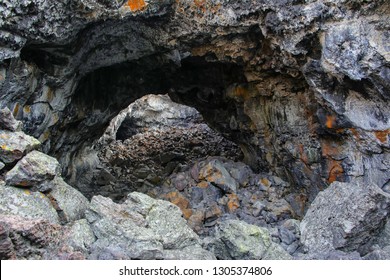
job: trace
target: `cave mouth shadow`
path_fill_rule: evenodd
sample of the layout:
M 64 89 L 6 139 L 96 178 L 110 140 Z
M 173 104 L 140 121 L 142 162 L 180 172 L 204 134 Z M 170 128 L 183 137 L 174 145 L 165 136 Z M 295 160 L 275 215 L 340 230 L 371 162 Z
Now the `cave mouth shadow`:
M 146 194 L 152 190 L 160 189 L 172 179 L 196 167 L 200 163 L 212 158 L 224 161 L 232 161 L 242 165 L 243 155 L 239 147 L 208 126 L 198 111 L 192 107 L 186 106 L 172 101 L 167 94 L 163 95 L 149 94 L 138 99 L 117 115 L 110 123 L 103 136 L 95 142 L 94 149 L 97 154 L 100 163 L 99 167 L 92 171 L 93 175 L 90 190 L 86 185 L 82 192 L 89 199 L 96 195 L 100 195 L 111 198 L 115 202 L 123 202 L 131 191 L 141 192 Z
M 76 89 L 67 113 L 67 123 L 61 126 L 64 131 L 68 129 L 80 135 L 79 143 L 84 141 L 91 142 L 101 136 L 111 120 L 122 110 L 138 99 L 148 94 L 156 94 L 167 93 L 174 102 L 195 108 L 201 114 L 208 125 L 230 140 L 239 144 L 247 142 L 244 138 L 249 136 L 250 132 L 232 130 L 229 123 L 232 116 L 239 121 L 250 121 L 245 114 L 240 114 L 241 108 L 234 100 L 226 96 L 226 90 L 229 86 L 247 83 L 243 67 L 237 64 L 216 61 L 212 61 L 207 57 L 191 57 L 183 59 L 179 65 L 167 57 L 155 55 L 143 58 L 139 60 L 115 65 L 95 70 L 82 78 Z
M 56 137 L 62 141 L 62 145 L 56 145 L 59 149 L 50 151 L 58 158 L 63 158 L 64 176 L 70 184 L 78 185 L 86 183 L 90 178 L 81 179 L 88 169 L 93 167 L 94 163 L 89 163 L 86 154 L 83 150 L 92 146 L 95 141 L 101 137 L 112 119 L 122 110 L 140 98 L 148 94 L 155 94 L 167 93 L 173 101 L 196 109 L 202 116 L 207 125 L 228 140 L 237 144 L 244 153 L 244 160 L 255 171 L 258 167 L 258 156 L 251 147 L 246 147 L 253 132 L 231 128 L 231 117 L 242 123 L 249 122 L 248 117 L 243 112 L 242 104 L 236 102 L 226 94 L 228 88 L 234 85 L 247 84 L 243 66 L 235 63 L 220 62 L 210 57 L 191 57 L 183 59 L 179 64 L 163 55 L 154 55 L 135 61 L 127 62 L 98 69 L 88 74 L 81 79 L 72 97 L 72 101 L 68 107 L 66 122 L 62 125 Z M 77 142 L 71 137 L 63 137 L 77 135 Z

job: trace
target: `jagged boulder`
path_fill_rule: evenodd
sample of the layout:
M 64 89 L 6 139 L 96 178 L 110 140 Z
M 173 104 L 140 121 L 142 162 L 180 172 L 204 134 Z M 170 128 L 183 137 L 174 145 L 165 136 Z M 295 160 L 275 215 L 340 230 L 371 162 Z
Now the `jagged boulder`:
M 74 221 L 81 219 L 85 217 L 85 212 L 88 207 L 89 203 L 88 199 L 81 193 L 77 190 L 66 183 L 62 178 L 57 176 L 50 183 L 52 190 L 47 194 L 50 198 L 56 209 L 60 211 L 63 222 L 67 222 Z
M 70 247 L 74 251 L 78 251 L 82 252 L 87 255 L 91 246 L 97 240 L 92 230 L 90 225 L 86 219 L 82 219 L 74 222 L 69 225 L 66 233 L 64 236 L 64 244 Z
M 265 228 L 260 227 L 248 224 L 242 221 L 236 220 L 226 220 L 221 222 L 216 229 L 215 237 L 206 241 L 206 247 L 215 254 L 217 258 L 222 259 L 271 260 L 291 259 L 292 257 L 279 245 L 272 241 L 269 231 Z
M 0 160 L 6 164 L 13 163 L 23 157 L 27 153 L 35 149 L 39 148 L 40 144 L 38 140 L 33 137 L 29 136 L 24 133 L 19 131 L 17 132 L 13 132 L 2 130 L 0 130 Z
M 390 195 L 384 192 L 375 185 L 356 182 L 347 183 L 335 182 L 325 190 L 319 193 L 306 214 L 300 225 L 301 233 L 301 241 L 306 251 L 311 252 L 325 253 L 336 250 L 349 251 L 353 251 L 358 249 L 377 236 L 383 230 L 390 208 Z
M 92 226 L 92 229 L 98 240 L 92 245 L 90 258 L 95 259 L 148 259 L 179 258 L 183 257 L 188 258 L 191 248 L 196 249 L 197 253 L 192 258 L 210 259 L 213 255 L 200 248 L 200 239 L 188 226 L 183 218 L 180 209 L 176 206 L 166 201 L 156 200 L 146 195 L 139 193 L 131 193 L 123 204 L 116 204 L 109 199 L 101 196 L 97 196 L 93 197 L 89 208 L 86 212 L 86 218 Z
M 168 95 L 147 95 L 137 100 L 119 114 L 115 119 L 111 121 L 110 126 L 101 140 L 107 140 L 111 138 L 124 140 L 136 134 L 141 132 L 146 128 L 149 130 L 157 130 L 166 129 L 172 127 L 185 127 L 200 121 L 202 120 L 201 116 L 197 110 L 193 108 L 173 102 Z
M 35 260 L 40 259 L 66 260 L 71 259 L 83 259 L 87 258 L 91 244 L 95 241 L 95 237 L 89 225 L 86 220 L 79 220 L 64 226 L 51 223 L 45 219 L 30 219 L 15 215 L 0 215 L 0 259 L 31 259 Z
M 0 186 L 0 215 L 17 215 L 24 218 L 31 219 L 42 219 L 46 220 L 51 223 L 55 224 L 59 224 L 60 222 L 58 215 L 56 211 L 52 205 L 50 201 L 44 194 L 37 192 L 31 192 L 30 190 L 22 189 L 10 186 Z
M 1 212 L 0 217 L 0 259 L 45 259 L 44 255 L 45 255 L 50 247 L 54 248 L 59 242 L 63 231 L 60 225 L 52 223 L 46 219 L 39 218 L 33 219 L 24 218 L 18 215 L 3 215 Z
M 28 154 L 15 165 L 15 167 L 8 172 L 5 177 L 5 180 L 9 185 L 27 187 L 36 186 L 43 182 L 52 180 L 55 176 L 60 175 L 60 165 L 56 159 L 38 151 L 33 151 Z
M 2 109 L 0 109 L 0 129 L 3 129 L 8 130 L 13 132 L 17 131 L 21 129 L 22 124 L 21 122 L 16 120 L 13 115 L 11 111 L 6 107 Z
M 224 166 L 220 161 L 216 159 L 211 159 L 199 172 L 199 180 L 204 180 L 213 184 L 222 190 L 227 193 L 236 193 L 239 187 L 238 183 L 229 173 Z

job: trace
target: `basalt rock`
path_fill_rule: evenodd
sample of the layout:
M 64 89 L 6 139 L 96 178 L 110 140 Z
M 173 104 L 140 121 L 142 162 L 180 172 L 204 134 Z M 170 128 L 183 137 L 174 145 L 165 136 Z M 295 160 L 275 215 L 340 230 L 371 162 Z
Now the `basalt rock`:
M 324 253 L 336 250 L 350 252 L 359 249 L 372 240 L 379 236 L 385 225 L 390 207 L 390 195 L 383 192 L 380 188 L 375 185 L 366 185 L 358 182 L 346 183 L 335 182 L 327 189 L 319 194 L 314 201 L 305 216 L 300 226 L 301 232 L 301 241 L 307 252 L 315 252 Z
M 139 99 L 133 103 L 112 120 L 109 127 L 103 136 L 99 141 L 106 141 L 109 139 L 125 140 L 136 134 L 144 132 L 146 130 L 150 131 L 168 129 L 173 127 L 180 128 L 188 128 L 193 124 L 202 122 L 202 118 L 197 110 L 193 108 L 175 103 L 166 95 L 148 95 Z
M 234 220 L 228 220 L 219 224 L 216 229 L 215 240 L 208 240 L 205 247 L 207 247 L 216 254 L 217 258 L 226 259 L 240 259 L 259 260 L 263 259 L 274 260 L 286 260 L 291 259 L 291 256 L 279 245 L 272 242 L 271 237 L 267 229 L 247 224 L 245 222 Z
M 28 219 L 13 215 L 0 215 L 0 256 L 2 260 L 7 259 L 30 259 L 34 260 L 41 259 L 65 260 L 86 259 L 91 245 L 95 241 L 95 237 L 88 223 L 84 220 L 80 220 L 65 226 L 50 223 L 47 219 Z
M 11 111 L 7 108 L 2 108 L 4 109 L 0 109 L 0 129 L 2 129 L 12 131 L 14 132 L 21 129 L 22 123 L 19 121 L 15 120 L 15 119 Z
M 60 165 L 56 159 L 38 151 L 32 151 L 19 161 L 15 166 L 15 167 L 8 172 L 5 177 L 7 184 L 15 186 L 30 187 L 44 183 L 53 180 L 55 176 L 60 174 Z
M 55 155 L 63 162 L 64 174 L 78 183 L 71 172 L 83 169 L 83 161 L 74 159 L 82 154 L 82 150 L 101 135 L 111 118 L 142 95 L 153 93 L 168 93 L 175 100 L 197 108 L 209 124 L 240 145 L 245 155 L 246 162 L 255 170 L 272 170 L 290 183 L 295 192 L 290 198 L 305 208 L 317 193 L 335 180 L 350 181 L 356 177 L 363 177 L 365 181 L 385 187 L 389 180 L 389 63 L 388 40 L 390 7 L 387 0 L 373 1 L 346 0 L 280 1 L 259 0 L 253 1 L 178 1 L 166 0 L 133 1 L 61 0 L 54 3 L 46 0 L 28 0 L 23 2 L 3 1 L 0 5 L 0 39 L 2 46 L 0 53 L 0 105 L 11 109 L 16 118 L 23 121 L 23 129 L 41 141 L 45 151 Z
M 93 259 L 162 259 L 191 258 L 189 253 L 192 249 L 196 251 L 192 258 L 211 259 L 215 256 L 201 248 L 199 237 L 189 228 L 185 221 L 181 216 L 181 212 L 178 207 L 166 201 L 152 199 L 151 197 L 140 193 L 131 193 L 126 201 L 122 204 L 113 203 L 110 199 L 99 196 L 93 198 L 90 206 L 86 213 L 87 220 L 90 223 L 97 240 L 91 247 L 91 253 L 90 257 Z
M 14 163 L 21 158 L 27 153 L 34 149 L 36 149 L 40 146 L 40 142 L 36 139 L 22 132 L 12 132 L 8 131 L 0 130 L 0 160 L 7 164 L 11 164 Z
M 107 194 L 123 186 L 113 186 L 106 180 L 111 176 L 99 165 L 98 154 L 91 146 L 104 132 L 111 119 L 137 99 L 147 94 L 169 94 L 172 100 L 196 108 L 209 125 L 241 148 L 245 162 L 259 178 L 247 171 L 232 172 L 225 166 L 235 187 L 228 187 L 214 179 L 198 185 L 197 179 L 187 175 L 182 182 L 175 172 L 188 172 L 181 169 L 182 154 L 169 153 L 159 158 L 165 172 L 176 176 L 173 182 L 177 191 L 185 191 L 189 182 L 200 189 L 191 194 L 201 203 L 200 195 L 217 198 L 219 204 L 231 208 L 233 213 L 242 206 L 245 210 L 239 214 L 257 224 L 275 225 L 283 220 L 303 216 L 319 192 L 317 201 L 340 209 L 339 219 L 352 218 L 332 233 L 328 233 L 329 225 L 321 218 L 331 216 L 311 209 L 301 225 L 303 244 L 327 258 L 356 258 L 356 253 L 342 253 L 367 245 L 367 230 L 377 233 L 386 219 L 385 211 L 370 208 L 371 202 L 386 196 L 370 186 L 390 192 L 390 107 L 389 40 L 390 5 L 388 0 L 309 0 L 264 0 L 242 1 L 224 0 L 198 1 L 176 0 L 121 1 L 111 0 L 33 0 L 15 1 L 5 0 L 0 2 L 0 106 L 2 110 L 0 159 L 5 165 L 0 175 L 7 173 L 7 183 L 28 186 L 42 183 L 40 191 L 51 192 L 46 182 L 59 175 L 57 171 L 40 175 L 26 183 L 12 174 L 21 163 L 14 164 L 38 145 L 34 139 L 20 141 L 19 146 L 11 147 L 7 141 L 11 137 L 25 137 L 9 112 L 22 124 L 22 130 L 42 143 L 42 151 L 58 159 L 67 182 L 83 191 L 83 187 L 94 180 L 89 170 L 98 170 L 99 182 Z M 360 179 L 359 188 L 364 197 L 351 190 L 365 205 L 354 214 L 339 206 L 337 196 L 321 200 L 327 193 L 321 192 L 335 181 L 354 182 Z M 95 246 L 107 252 L 95 250 L 95 257 L 107 258 L 138 257 L 172 258 L 159 245 L 149 243 L 130 256 L 124 247 L 104 247 L 108 244 L 98 240 Z M 221 216 L 215 201 L 203 210 L 193 214 L 193 226 L 206 221 L 205 225 L 213 227 Z M 306 219 L 325 227 L 328 239 L 317 244 L 328 244 L 324 248 L 310 247 L 318 233 L 307 229 Z M 160 183 L 158 176 L 149 175 L 140 182 L 142 188 L 149 190 Z M 282 238 L 285 246 L 294 239 L 287 231 L 277 229 L 271 237 Z M 272 174 L 288 183 L 278 184 L 263 174 Z M 364 220 L 374 219 L 372 223 L 359 224 L 356 214 L 361 213 Z M 257 188 L 254 197 L 241 188 Z M 100 226 L 116 233 L 116 228 L 109 224 Z M 117 168 L 115 172 L 122 175 L 127 168 Z M 335 243 L 329 239 L 332 234 L 337 237 Z M 14 254 L 5 248 L 7 257 Z M 118 165 L 124 163 L 118 155 Z M 195 166 L 191 173 L 199 172 Z
M 0 198 L 1 202 L 0 207 L 0 214 L 5 215 L 17 215 L 29 219 L 44 219 L 54 224 L 59 224 L 60 222 L 58 215 L 56 211 L 50 201 L 46 196 L 41 193 L 37 192 L 32 192 L 28 190 L 13 187 L 9 186 L 0 186 Z

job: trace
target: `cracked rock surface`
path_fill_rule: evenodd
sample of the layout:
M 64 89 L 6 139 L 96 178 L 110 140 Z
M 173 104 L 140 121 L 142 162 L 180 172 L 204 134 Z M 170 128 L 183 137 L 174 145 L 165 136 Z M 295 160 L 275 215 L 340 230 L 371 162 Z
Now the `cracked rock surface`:
M 390 179 L 390 4 L 388 0 L 195 0 L 147 0 L 143 1 L 95 0 L 2 0 L 0 8 L 0 258 L 37 259 L 112 259 L 135 258 L 163 259 L 264 258 L 333 259 L 386 259 L 389 255 L 388 235 Z M 180 227 L 175 233 L 166 227 L 170 210 Z M 144 206 L 154 204 L 164 214 L 160 217 L 152 212 L 146 216 Z M 248 249 L 253 242 L 266 244 L 261 252 Z M 150 94 L 168 94 L 163 101 L 143 97 Z M 119 224 L 103 208 L 118 212 Z M 112 119 L 134 102 L 132 113 L 126 111 L 116 119 Z M 189 106 L 178 111 L 172 101 Z

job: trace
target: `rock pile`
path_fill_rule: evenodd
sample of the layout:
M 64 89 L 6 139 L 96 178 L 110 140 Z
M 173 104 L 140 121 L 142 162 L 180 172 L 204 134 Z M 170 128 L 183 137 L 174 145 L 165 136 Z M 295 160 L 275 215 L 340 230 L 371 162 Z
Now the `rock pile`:
M 12 160 L 3 160 L 0 183 L 0 259 L 277 259 L 390 259 L 390 224 L 389 220 L 390 196 L 375 185 L 367 185 L 360 182 L 342 183 L 336 182 L 319 194 L 301 221 L 298 213 L 299 207 L 290 200 L 288 184 L 270 173 L 255 173 L 245 164 L 219 156 L 209 156 L 181 162 L 181 167 L 166 174 L 163 179 L 154 181 L 151 170 L 139 170 L 132 175 L 143 179 L 140 190 L 145 193 L 131 191 L 118 203 L 107 197 L 95 194 L 90 201 L 63 180 L 57 160 L 39 151 L 39 141 L 23 133 L 17 123 L 5 108 L 1 113 L 9 117 L 0 120 L 2 146 L 0 156 Z M 11 150 L 6 147 L 16 147 L 14 141 L 18 137 L 34 144 Z M 131 149 L 131 141 L 126 140 L 120 145 L 126 145 Z M 115 177 L 107 171 L 108 181 Z M 173 147 L 165 147 L 169 152 L 174 153 Z M 131 137 L 144 137 L 139 133 Z M 114 141 L 109 145 L 115 145 L 121 142 Z M 142 159 L 150 159 L 147 153 Z M 105 162 L 107 170 L 111 167 Z
M 172 102 L 167 95 L 148 95 L 138 100 L 113 120 L 103 136 L 96 144 L 100 162 L 99 168 L 94 171 L 91 189 L 82 192 L 88 197 L 98 194 L 109 197 L 116 201 L 126 198 L 127 194 L 132 191 L 139 191 L 143 192 L 150 187 L 160 185 L 172 174 L 187 169 L 198 160 L 210 156 L 221 156 L 235 160 L 242 159 L 243 155 L 239 147 L 208 127 L 195 109 Z M 125 135 L 129 138 L 119 140 Z

